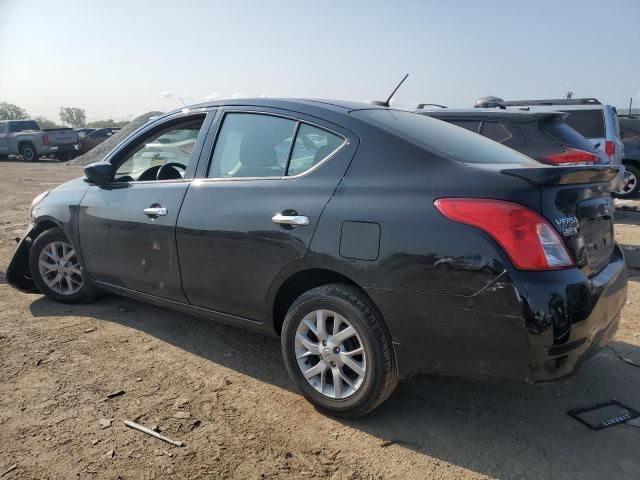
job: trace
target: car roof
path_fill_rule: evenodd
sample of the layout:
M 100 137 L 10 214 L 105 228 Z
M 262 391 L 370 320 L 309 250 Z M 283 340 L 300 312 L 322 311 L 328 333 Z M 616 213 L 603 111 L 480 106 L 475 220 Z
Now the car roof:
M 515 122 L 526 122 L 554 117 L 555 116 L 566 117 L 566 114 L 548 109 L 532 110 L 528 109 L 512 108 L 503 109 L 499 108 L 442 108 L 444 109 L 423 110 L 425 109 L 414 110 L 414 113 L 436 117 L 467 117 L 471 118 L 490 117 L 500 118 Z
M 284 109 L 300 109 L 309 108 L 347 114 L 352 111 L 367 109 L 375 109 L 388 108 L 369 103 L 341 100 L 298 98 L 243 98 L 241 99 L 225 99 L 205 102 L 178 109 L 167 113 L 167 115 L 187 110 L 193 110 L 224 106 L 253 106 L 268 107 Z

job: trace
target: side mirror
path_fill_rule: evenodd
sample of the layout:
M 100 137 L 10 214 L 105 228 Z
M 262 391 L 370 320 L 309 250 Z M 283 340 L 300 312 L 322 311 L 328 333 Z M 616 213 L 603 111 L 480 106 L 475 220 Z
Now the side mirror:
M 89 182 L 99 185 L 106 185 L 112 182 L 114 177 L 114 172 L 112 164 L 108 162 L 101 161 L 86 165 L 84 168 L 84 172 Z

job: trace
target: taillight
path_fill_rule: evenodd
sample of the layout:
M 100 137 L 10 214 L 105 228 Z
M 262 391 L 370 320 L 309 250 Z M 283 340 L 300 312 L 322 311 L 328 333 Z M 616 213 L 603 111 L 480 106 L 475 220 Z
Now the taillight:
M 500 200 L 463 198 L 443 198 L 435 201 L 434 204 L 438 211 L 451 220 L 479 228 L 495 239 L 503 248 L 511 260 L 515 268 L 523 270 L 549 270 L 567 268 L 574 266 L 574 261 L 567 250 L 563 240 L 549 222 L 537 213 L 519 204 Z
M 565 148 L 565 151 L 560 153 L 545 156 L 540 159 L 541 162 L 557 166 L 564 165 L 593 165 L 597 160 L 597 156 L 593 154 L 583 150 L 571 148 Z
M 605 153 L 611 160 L 614 156 L 615 154 L 615 146 L 614 142 L 610 141 L 606 141 L 605 144 Z
M 42 142 L 44 146 L 45 146 L 49 145 L 49 141 L 48 134 L 44 134 L 42 137 Z

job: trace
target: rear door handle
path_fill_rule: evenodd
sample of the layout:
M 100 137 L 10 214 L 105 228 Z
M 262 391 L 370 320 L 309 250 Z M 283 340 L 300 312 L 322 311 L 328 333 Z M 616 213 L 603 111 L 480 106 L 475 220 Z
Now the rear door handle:
M 298 226 L 304 226 L 309 224 L 309 219 L 307 216 L 299 215 L 284 215 L 279 213 L 273 216 L 272 220 L 274 223 L 287 225 Z
M 145 214 L 151 217 L 165 216 L 169 213 L 168 212 L 167 208 L 161 207 L 150 207 L 143 210 Z

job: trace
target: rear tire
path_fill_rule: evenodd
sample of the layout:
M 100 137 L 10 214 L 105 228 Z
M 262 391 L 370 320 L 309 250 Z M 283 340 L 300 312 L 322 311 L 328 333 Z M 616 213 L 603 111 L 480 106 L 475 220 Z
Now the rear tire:
M 398 384 L 398 373 L 390 338 L 377 310 L 360 290 L 348 284 L 331 284 L 309 290 L 296 299 L 289 309 L 283 324 L 281 340 L 284 361 L 289 374 L 307 400 L 323 413 L 342 418 L 355 418 L 370 412 L 386 400 Z
M 62 230 L 58 228 L 54 228 L 45 231 L 38 236 L 32 244 L 29 254 L 29 266 L 32 279 L 40 291 L 48 297 L 58 302 L 67 303 L 80 303 L 85 302 L 93 298 L 97 292 L 87 279 L 84 271 L 81 267 L 75 250 Z
M 21 147 L 20 152 L 24 160 L 30 162 L 37 161 L 39 157 L 36 149 L 34 145 L 29 142 Z

